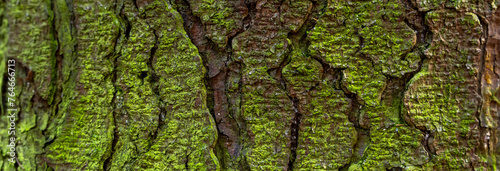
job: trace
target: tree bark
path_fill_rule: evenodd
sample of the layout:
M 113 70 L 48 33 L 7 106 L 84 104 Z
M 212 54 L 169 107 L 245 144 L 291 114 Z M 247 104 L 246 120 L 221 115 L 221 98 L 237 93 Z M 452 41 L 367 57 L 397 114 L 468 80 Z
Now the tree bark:
M 273 0 L 1 0 L 0 5 L 0 75 L 2 116 L 0 120 L 1 170 L 341 170 L 498 170 L 500 166 L 500 105 L 500 1 L 494 0 Z M 11 137 L 15 137 L 15 160 L 11 155 Z M 16 135 L 9 135 L 12 124 Z

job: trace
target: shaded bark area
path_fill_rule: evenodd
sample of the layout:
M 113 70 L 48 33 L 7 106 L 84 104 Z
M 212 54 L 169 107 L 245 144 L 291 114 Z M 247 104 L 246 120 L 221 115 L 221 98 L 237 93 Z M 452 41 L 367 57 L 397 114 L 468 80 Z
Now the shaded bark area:
M 500 2 L 493 0 L 456 1 L 452 0 L 211 0 L 45 0 L 1 0 L 0 5 L 0 70 L 2 115 L 0 126 L 8 129 L 9 123 L 7 98 L 14 98 L 16 109 L 16 163 L 9 162 L 9 135 L 6 129 L 0 129 L 1 170 L 347 170 L 497 170 L 500 166 L 499 134 L 500 26 Z M 15 97 L 8 96 L 7 61 L 16 60 Z

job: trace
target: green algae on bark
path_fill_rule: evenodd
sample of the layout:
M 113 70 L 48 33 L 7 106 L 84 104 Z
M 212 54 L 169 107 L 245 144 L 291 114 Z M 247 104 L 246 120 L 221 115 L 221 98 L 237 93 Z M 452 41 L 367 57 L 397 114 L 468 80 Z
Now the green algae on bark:
M 213 151 L 217 138 L 217 133 L 215 123 L 207 108 L 206 99 L 206 89 L 203 81 L 205 70 L 202 64 L 202 60 L 198 53 L 197 49 L 191 42 L 183 28 L 182 21 L 180 14 L 172 8 L 172 4 L 157 0 L 149 3 L 142 2 L 138 2 L 139 10 L 157 37 L 157 47 L 154 53 L 151 65 L 153 71 L 158 78 L 157 86 L 158 96 L 163 103 L 165 112 L 164 124 L 160 125 L 156 133 L 156 139 L 153 140 L 150 148 L 136 160 L 132 167 L 133 169 L 150 169 L 155 170 L 168 168 L 184 170 L 214 170 L 220 167 L 217 159 Z
M 114 123 L 116 127 L 114 134 L 114 152 L 110 159 L 111 164 L 107 168 L 120 170 L 129 169 L 135 160 L 149 149 L 152 144 L 153 136 L 159 125 L 160 115 L 162 105 L 154 92 L 154 88 L 151 82 L 153 76 L 148 65 L 157 40 L 156 40 L 154 31 L 143 18 L 144 14 L 139 12 L 132 0 L 125 0 L 120 3 L 121 28 L 120 32 L 126 34 L 121 34 L 118 47 L 121 53 L 117 58 L 115 64 L 117 65 L 115 82 L 116 92 L 114 102 Z
M 65 90 L 63 100 L 59 107 L 58 118 L 58 124 L 51 124 L 49 130 L 55 132 L 53 143 L 47 146 L 47 162 L 49 166 L 57 170 L 74 169 L 88 169 L 95 170 L 103 167 L 104 161 L 110 154 L 114 131 L 113 118 L 113 108 L 112 103 L 115 91 L 111 77 L 114 71 L 114 65 L 112 57 L 115 55 L 114 49 L 119 32 L 119 22 L 113 9 L 114 3 L 106 3 L 95 6 L 93 1 L 73 2 L 73 9 L 77 20 L 75 21 L 76 33 L 75 37 L 77 45 L 76 49 L 78 52 L 73 56 L 72 60 L 77 60 L 75 68 L 77 71 L 71 74 L 72 76 L 64 86 Z M 88 28 L 98 28 L 95 30 L 89 30 Z
M 178 170 L 452 170 L 495 170 L 499 168 L 498 117 L 500 92 L 498 86 L 499 71 L 498 30 L 499 17 L 498 0 L 296 0 L 108 0 L 85 1 L 64 0 L 0 1 L 0 71 L 0 83 L 6 87 L 6 59 L 16 59 L 16 104 L 19 108 L 16 135 L 18 163 L 8 163 L 7 134 L 5 129 L 0 130 L 1 170 Z M 2 115 L 6 112 L 6 90 L 2 87 Z M 0 125 L 5 127 L 9 124 L 7 117 L 1 117 Z
M 15 60 L 15 67 L 9 69 L 14 69 L 15 77 L 15 97 L 7 96 L 7 93 L 2 93 L 3 98 L 2 111 L 3 116 L 7 116 L 6 108 L 11 108 L 7 102 L 7 98 L 15 99 L 16 117 L 16 152 L 17 160 L 22 163 L 24 168 L 30 170 L 43 169 L 47 166 L 37 157 L 44 152 L 43 145 L 46 140 L 39 137 L 43 137 L 42 131 L 46 128 L 47 120 L 50 115 L 50 109 L 49 105 L 52 105 L 55 88 L 55 52 L 58 45 L 54 38 L 52 23 L 54 18 L 51 3 L 47 1 L 4 1 L 1 3 L 2 9 L 2 14 L 1 35 L 2 40 L 0 53 L 2 54 L 2 81 L 6 81 L 3 76 L 4 71 L 7 71 L 7 60 Z M 2 129 L 0 136 L 2 140 L 2 154 L 5 158 L 2 165 L 2 170 L 11 170 L 17 167 L 6 159 L 11 157 L 6 153 L 10 151 L 7 146 L 9 137 L 7 129 Z M 7 117 L 2 117 L 1 124 L 4 128 L 8 128 L 9 122 Z
M 431 131 L 434 137 L 429 142 L 429 147 L 434 155 L 432 163 L 428 163 L 424 167 L 441 170 L 453 170 L 478 165 L 475 154 L 470 152 L 477 146 L 479 134 L 477 115 L 479 100 L 476 95 L 478 84 L 478 75 L 480 64 L 481 39 L 483 34 L 482 26 L 476 15 L 471 13 L 459 13 L 448 10 L 439 10 L 428 13 L 426 20 L 434 34 L 434 39 L 426 54 L 430 59 L 423 64 L 423 72 L 408 85 L 408 90 L 405 94 L 404 109 L 404 117 L 409 124 L 421 129 Z
M 190 6 L 192 11 L 195 16 L 199 17 L 204 25 L 207 32 L 207 37 L 214 42 L 221 48 L 225 48 L 228 43 L 228 38 L 235 35 L 239 29 L 240 30 L 243 25 L 242 21 L 248 14 L 248 10 L 245 5 L 243 1 L 235 0 L 196 0 L 191 2 Z
M 240 34 L 233 39 L 233 60 L 239 61 L 243 64 L 241 72 L 242 78 L 241 113 L 241 117 L 245 123 L 250 140 L 244 145 L 247 149 L 246 161 L 252 170 L 260 169 L 267 170 L 280 170 L 287 169 L 291 154 L 290 145 L 291 132 L 290 127 L 294 113 L 292 104 L 285 91 L 281 89 L 278 81 L 268 72 L 279 68 L 282 62 L 284 62 L 288 49 L 289 41 L 286 37 L 288 32 L 280 26 L 279 19 L 279 0 L 256 3 L 256 8 L 254 26 L 248 30 Z
M 297 138 L 296 157 L 293 164 L 293 170 L 323 169 L 330 170 L 339 168 L 349 163 L 353 152 L 353 147 L 357 140 L 357 134 L 353 124 L 348 119 L 348 114 L 351 108 L 351 100 L 346 97 L 342 91 L 333 89 L 334 80 L 331 75 L 324 76 L 322 65 L 314 59 L 303 55 L 294 51 L 291 56 L 291 61 L 283 70 L 283 76 L 287 84 L 288 93 L 292 98 L 296 99 L 296 109 L 300 114 L 300 119 L 297 130 L 299 133 Z M 323 76 L 326 79 L 322 80 Z

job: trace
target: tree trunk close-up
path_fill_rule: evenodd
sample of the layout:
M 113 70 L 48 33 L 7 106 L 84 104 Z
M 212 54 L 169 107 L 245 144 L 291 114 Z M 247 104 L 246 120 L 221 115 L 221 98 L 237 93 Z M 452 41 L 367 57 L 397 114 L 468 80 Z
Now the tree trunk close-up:
M 0 170 L 92 170 L 105 171 L 128 170 L 327 170 L 350 171 L 374 170 L 445 171 L 500 171 L 500 0 L 0 0 L 0 107 Z

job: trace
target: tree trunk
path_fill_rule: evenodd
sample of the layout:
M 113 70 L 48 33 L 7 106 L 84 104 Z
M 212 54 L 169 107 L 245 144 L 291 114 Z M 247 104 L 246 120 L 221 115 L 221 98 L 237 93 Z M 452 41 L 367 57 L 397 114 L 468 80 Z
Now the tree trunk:
M 339 170 L 344 171 L 379 170 L 498 170 L 500 166 L 500 91 L 500 1 L 493 0 L 256 0 L 1 0 L 0 5 L 1 107 L 0 130 L 1 170 Z

